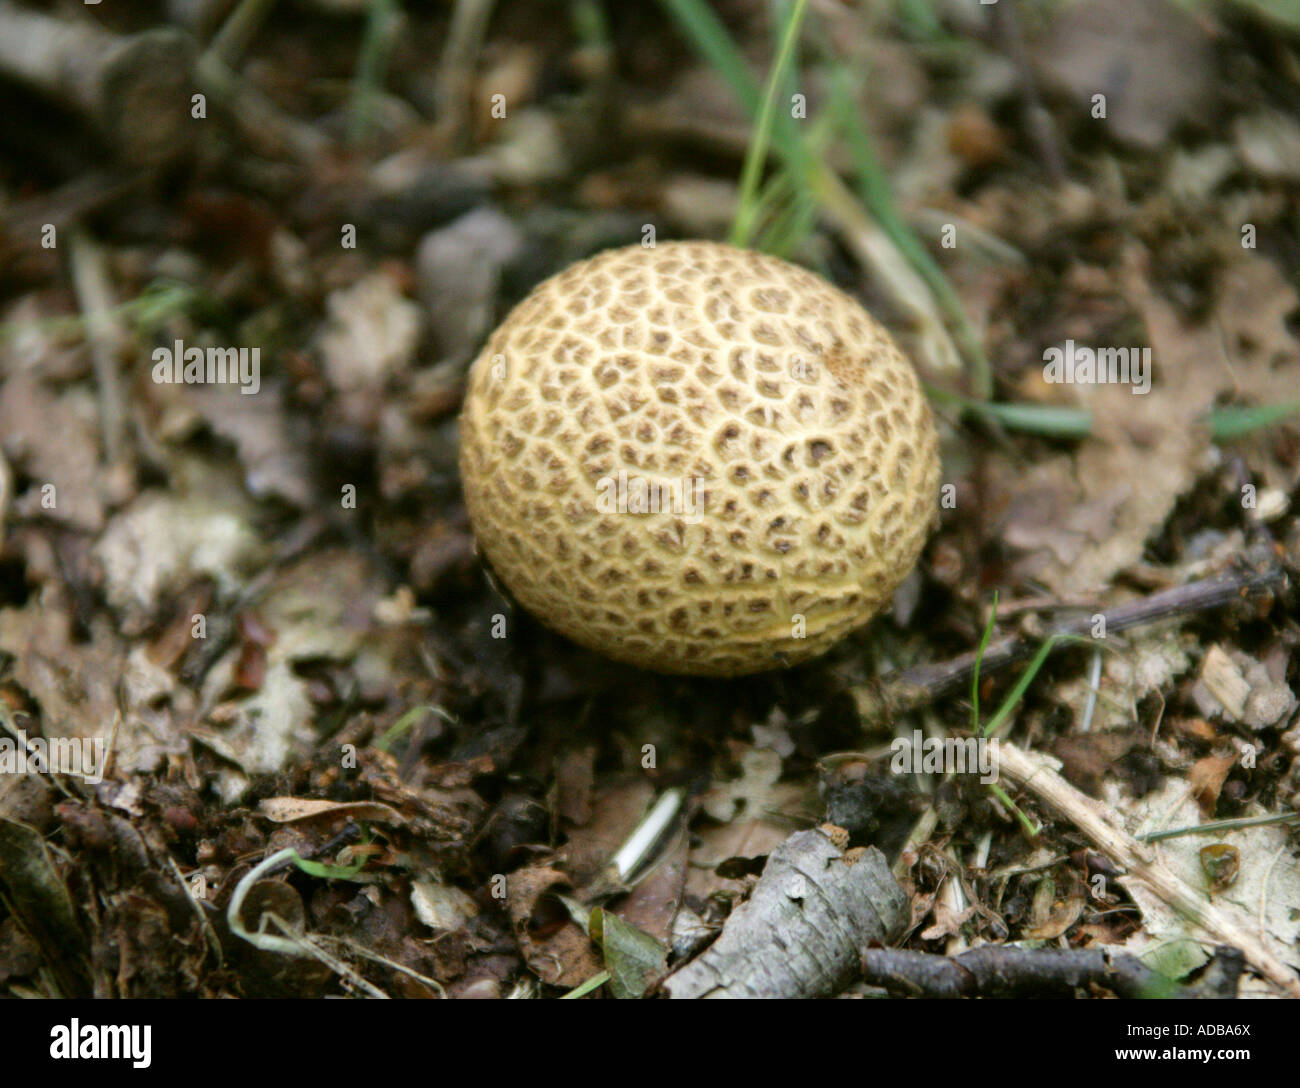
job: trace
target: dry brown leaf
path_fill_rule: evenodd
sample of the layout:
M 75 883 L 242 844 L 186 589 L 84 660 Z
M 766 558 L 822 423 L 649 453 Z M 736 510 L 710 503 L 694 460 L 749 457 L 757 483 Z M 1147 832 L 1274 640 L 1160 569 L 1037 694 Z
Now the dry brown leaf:
M 1147 149 L 1163 148 L 1180 122 L 1204 119 L 1216 105 L 1215 59 L 1212 41 L 1203 24 L 1170 0 L 1089 0 L 1060 7 L 1043 39 L 1033 51 L 1037 70 L 1046 84 L 1069 98 L 1081 120 L 1089 117 L 1094 94 L 1106 95 L 1106 117 L 1095 122 L 1122 141 Z
M 688 867 L 688 837 L 680 833 L 671 846 L 667 847 L 657 865 L 618 905 L 617 913 L 620 918 L 665 944 L 669 943 L 676 914 L 683 898 Z
M 221 595 L 230 595 L 242 588 L 246 577 L 266 552 L 252 527 L 253 509 L 230 474 L 220 466 L 196 460 L 181 460 L 174 465 L 175 479 L 171 491 L 146 491 L 113 517 L 95 545 L 94 554 L 103 569 L 107 601 L 120 613 L 124 628 L 131 629 L 151 623 L 164 597 L 199 579 L 211 578 Z
M 654 787 L 648 780 L 639 777 L 620 782 L 615 782 L 597 790 L 591 805 L 590 818 L 580 826 L 575 825 L 566 829 L 565 866 L 575 887 L 583 887 L 597 877 L 647 812 L 654 799 Z
M 1057 882 L 1050 878 L 1043 878 L 1038 884 L 1031 911 L 1032 925 L 1024 932 L 1027 938 L 1043 940 L 1055 940 L 1065 934 L 1082 916 L 1087 906 L 1087 897 L 1082 886 L 1075 881 L 1069 889 L 1058 893 Z
M 278 571 L 257 604 L 261 621 L 275 639 L 266 650 L 265 676 L 257 691 L 221 701 L 235 686 L 235 673 L 241 650 L 236 645 L 215 664 L 204 679 L 203 704 L 214 707 L 208 718 L 219 727 L 226 749 L 245 773 L 276 773 L 292 759 L 305 759 L 318 742 L 313 728 L 317 710 L 307 693 L 307 682 L 298 674 L 297 663 L 307 660 L 347 661 L 364 646 L 364 675 L 378 678 L 393 668 L 389 655 L 400 651 L 400 644 L 373 637 L 375 604 L 382 598 L 381 580 L 365 558 L 347 548 L 318 550 Z M 246 785 L 244 776 L 226 768 L 220 781 L 224 797 L 232 801 Z
M 975 914 L 975 907 L 968 907 L 960 911 L 955 911 L 941 899 L 934 901 L 933 908 L 934 922 L 919 934 L 923 940 L 937 940 L 960 936 L 962 926 Z
M 246 395 L 233 386 L 209 386 L 177 386 L 174 394 L 178 402 L 190 406 L 204 419 L 215 434 L 233 443 L 245 470 L 244 484 L 254 498 L 277 496 L 303 507 L 312 500 L 312 470 L 301 434 L 295 442 L 281 389 L 265 385 L 256 396 Z
M 701 806 L 713 819 L 726 824 L 739 816 L 759 819 L 794 815 L 805 792 L 801 785 L 780 782 L 783 761 L 779 753 L 771 749 L 750 747 L 740 756 L 741 774 L 733 780 L 717 783 L 700 797 Z
M 406 822 L 403 816 L 390 806 L 373 801 L 341 802 L 284 796 L 261 800 L 258 810 L 268 819 L 277 823 L 291 823 L 325 817 L 344 817 L 401 827 Z
M 507 877 L 507 906 L 516 937 L 530 969 L 543 981 L 553 986 L 572 988 L 594 976 L 604 968 L 600 954 L 583 929 L 568 917 L 558 918 L 548 923 L 542 920 L 542 902 L 552 891 L 569 884 L 569 877 L 557 869 L 546 867 L 534 867 L 518 870 Z
M 325 371 L 332 385 L 341 392 L 380 388 L 392 374 L 412 361 L 420 326 L 420 310 L 417 304 L 404 296 L 393 277 L 384 272 L 377 272 L 348 288 L 331 293 L 328 300 L 330 324 L 321 341 Z
M 76 528 L 96 533 L 103 527 L 104 515 L 99 467 L 100 447 L 95 405 L 87 390 L 75 387 L 57 395 L 32 374 L 19 373 L 0 384 L 0 445 L 5 456 L 33 482 L 26 492 L 13 498 L 14 510 L 26 517 L 51 519 Z
M 1161 528 L 1179 499 L 1213 463 L 1209 447 L 1208 413 L 1220 395 L 1229 393 L 1255 403 L 1275 403 L 1292 398 L 1300 387 L 1300 352 L 1284 321 L 1297 305 L 1297 296 L 1270 261 L 1248 254 L 1224 271 L 1213 320 L 1188 326 L 1151 287 L 1146 254 L 1135 244 L 1126 251 L 1123 262 L 1124 289 L 1145 321 L 1154 377 L 1151 393 L 1137 396 L 1126 384 L 1076 386 L 1080 401 L 1093 411 L 1093 433 L 1072 452 L 1026 466 L 996 455 L 989 463 L 990 507 L 1002 512 L 1002 539 L 1022 553 L 1012 569 L 1019 579 L 1036 579 L 1064 598 L 1094 594 L 1108 587 L 1116 573 L 1140 561 L 1147 541 Z
M 1223 785 L 1236 762 L 1236 757 L 1230 753 L 1226 755 L 1209 755 L 1198 760 L 1188 772 L 1188 781 L 1194 796 L 1203 813 L 1208 816 L 1212 815 Z
M 1059 736 L 1052 744 L 1052 754 L 1062 762 L 1062 774 L 1065 779 L 1082 791 L 1094 797 L 1100 796 L 1103 781 L 1108 771 L 1113 770 L 1116 762 L 1129 753 L 1137 742 L 1137 738 L 1130 732 L 1112 732 Z

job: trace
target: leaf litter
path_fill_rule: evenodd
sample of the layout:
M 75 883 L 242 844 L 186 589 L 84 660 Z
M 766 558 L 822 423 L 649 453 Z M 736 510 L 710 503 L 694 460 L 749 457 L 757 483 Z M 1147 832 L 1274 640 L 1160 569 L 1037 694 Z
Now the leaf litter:
M 1283 105 L 1288 70 L 1239 29 L 1257 19 L 1293 51 L 1294 27 L 1276 5 L 1240 0 L 1229 17 L 1146 0 L 1025 15 L 1026 56 L 952 11 L 938 30 L 859 25 L 857 11 L 820 6 L 803 60 L 814 124 L 843 60 L 890 75 L 849 89 L 898 207 L 977 332 L 1000 398 L 1028 407 L 1089 411 L 1088 437 L 1036 438 L 942 415 L 947 473 L 958 494 L 897 611 L 810 667 L 729 686 L 652 677 L 574 651 L 510 606 L 480 571 L 456 481 L 455 420 L 465 361 L 494 320 L 545 274 L 645 229 L 725 231 L 751 126 L 728 81 L 685 50 L 672 23 L 652 30 L 611 5 L 617 89 L 553 26 L 474 77 L 480 97 L 499 71 L 527 104 L 502 127 L 477 120 L 429 140 L 415 110 L 388 118 L 353 157 L 248 156 L 240 134 L 207 152 L 234 160 L 229 193 L 178 175 L 176 189 L 114 195 L 122 232 L 93 229 L 118 295 L 143 303 L 118 315 L 130 342 L 116 361 L 126 417 L 106 419 L 103 360 L 91 358 L 69 284 L 23 240 L 24 192 L 0 171 L 0 248 L 24 257 L 6 264 L 0 397 L 0 739 L 96 738 L 112 745 L 107 778 L 0 776 L 0 992 L 19 996 L 524 995 L 854 991 L 866 934 L 927 953 L 1033 943 L 1130 949 L 1175 978 L 1204 963 L 1212 939 L 1137 871 L 1118 873 L 1070 819 L 1052 817 L 1032 843 L 1002 802 L 962 776 L 892 775 L 892 734 L 864 731 L 853 697 L 890 668 L 942 661 L 977 646 L 991 588 L 1018 597 L 1015 626 L 1031 642 L 1054 612 L 1109 607 L 1219 571 L 1262 541 L 1295 583 L 1300 432 L 1292 415 L 1215 442 L 1213 409 L 1282 409 L 1300 390 L 1293 263 L 1296 127 Z M 1047 663 L 1012 721 L 1018 743 L 1057 755 L 1067 781 L 1129 834 L 1294 811 L 1300 803 L 1293 587 L 1269 599 L 1129 631 L 1098 656 L 1069 646 Z M 855 205 L 869 185 L 831 125 L 819 137 L 846 195 L 821 217 L 781 207 L 759 236 L 882 310 L 943 385 L 956 385 L 957 330 L 897 238 Z M 1277 993 L 1297 960 L 1295 823 L 1168 838 L 1151 847 L 1196 908 L 1228 907 L 1257 945 L 1243 993 Z M 150 383 L 151 350 L 178 334 L 195 343 L 260 343 L 261 392 Z M 1046 383 L 1042 352 L 1067 343 L 1151 349 L 1153 390 Z M 654 805 L 675 790 L 684 800 L 633 875 L 609 867 Z M 958 735 L 970 722 L 962 694 L 898 716 L 895 734 Z M 742 2 L 727 23 L 761 77 L 770 44 L 765 11 Z M 825 924 L 778 957 L 763 935 L 803 913 Z M 335 43 L 321 68 L 288 76 L 280 102 L 354 61 Z M 249 81 L 273 71 L 285 30 L 260 31 Z M 1216 50 L 1256 75 L 1229 93 L 1207 73 Z M 585 132 L 598 112 L 639 134 L 634 147 Z M 163 280 L 188 281 L 180 310 L 147 311 Z M 362 247 L 338 252 L 339 217 L 361 222 Z M 124 461 L 106 462 L 106 424 L 127 437 Z M 1050 806 L 1027 786 L 1011 799 L 1041 819 Z M 1089 115 L 1098 87 L 1109 97 L 1105 123 Z M 446 13 L 411 17 L 437 33 Z M 1006 689 L 990 672 L 981 699 Z

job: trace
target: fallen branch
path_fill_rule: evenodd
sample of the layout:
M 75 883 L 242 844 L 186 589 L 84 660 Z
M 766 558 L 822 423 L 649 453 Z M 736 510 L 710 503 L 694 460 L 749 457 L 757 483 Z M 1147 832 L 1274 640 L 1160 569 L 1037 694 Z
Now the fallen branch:
M 329 150 L 330 142 L 324 133 L 286 113 L 209 50 L 200 56 L 196 64 L 196 79 L 201 90 L 223 111 L 241 139 L 257 154 L 301 167 L 311 167 Z
M 1139 882 L 1201 930 L 1210 943 L 1239 947 L 1250 966 L 1288 996 L 1300 998 L 1300 975 L 1274 955 L 1257 933 L 1252 918 L 1226 901 L 1210 902 L 1204 892 L 1190 885 L 1172 872 L 1157 857 L 1154 849 L 1133 837 L 1119 823 L 1115 810 L 1071 787 L 1054 769 L 1055 759 L 1025 751 L 1004 740 L 999 746 L 1000 773 L 1014 784 L 1031 792 L 1040 803 L 1080 830 L 1124 872 L 1120 883 Z
M 1289 576 L 1270 545 L 1253 550 L 1222 573 L 1124 603 L 1100 613 L 1105 618 L 1105 632 L 1111 634 L 1173 617 L 1209 611 L 1238 601 L 1269 596 L 1285 590 Z M 868 728 L 904 712 L 918 708 L 969 685 L 980 651 L 972 651 L 943 662 L 920 665 L 883 677 L 878 683 L 854 689 L 858 710 Z M 982 676 L 1029 658 L 1048 639 L 1088 638 L 1094 626 L 1094 613 L 1090 612 L 1052 623 L 1038 639 L 1012 635 L 990 643 L 984 651 L 980 667 Z
M 0 0 L 0 73 L 24 83 L 87 118 L 108 148 L 133 165 L 153 165 L 173 157 L 194 131 L 188 110 L 193 79 L 194 46 L 190 37 L 172 28 L 157 28 L 121 38 L 84 19 L 60 19 L 22 8 L 8 0 Z
M 1235 999 L 1244 963 L 1240 950 L 1229 946 L 1220 947 L 1198 982 L 1188 986 L 1174 985 L 1130 954 L 1104 949 L 1030 949 L 986 944 L 953 957 L 893 949 L 868 949 L 862 956 L 863 980 L 903 997 L 953 998 L 1070 997 L 1078 990 L 1098 986 L 1130 999 L 1161 997 L 1209 999 Z
M 51 190 L 8 204 L 0 228 L 0 279 L 22 283 L 39 281 L 57 275 L 62 257 L 60 249 L 42 249 L 43 226 L 50 224 L 62 233 L 147 186 L 151 176 L 148 171 L 121 172 L 109 169 L 87 171 Z M 0 339 L 10 334 L 4 327 L 0 327 Z
M 794 833 L 771 854 L 749 900 L 734 911 L 716 941 L 706 951 L 663 981 L 663 986 L 671 998 L 814 998 L 836 993 L 853 980 L 860 969 L 860 953 L 868 944 L 896 939 L 909 919 L 909 902 L 877 848 L 845 853 L 820 829 Z

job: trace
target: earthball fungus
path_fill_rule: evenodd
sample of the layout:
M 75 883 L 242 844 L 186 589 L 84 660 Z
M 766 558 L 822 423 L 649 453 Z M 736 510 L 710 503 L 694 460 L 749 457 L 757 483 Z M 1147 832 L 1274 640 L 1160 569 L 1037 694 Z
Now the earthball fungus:
M 818 654 L 875 614 L 914 566 L 936 514 L 940 466 L 935 429 L 915 371 L 884 330 L 856 301 L 808 271 L 771 256 L 706 242 L 671 242 L 606 251 L 543 282 L 507 316 L 472 366 L 461 421 L 461 472 L 468 509 L 481 551 L 508 590 L 545 625 L 611 658 L 661 672 L 733 676 L 789 665 Z

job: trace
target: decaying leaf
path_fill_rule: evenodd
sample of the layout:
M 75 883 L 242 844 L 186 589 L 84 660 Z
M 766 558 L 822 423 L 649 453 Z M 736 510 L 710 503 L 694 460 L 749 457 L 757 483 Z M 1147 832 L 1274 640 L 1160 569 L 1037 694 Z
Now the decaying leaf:
M 1203 25 L 1171 0 L 1092 0 L 1062 5 L 1037 49 L 1036 64 L 1042 77 L 1068 97 L 1081 118 L 1098 117 L 1093 108 L 1094 95 L 1104 95 L 1106 110 L 1098 121 L 1119 140 L 1149 150 L 1164 145 L 1180 122 L 1202 120 L 1215 109 L 1216 82 L 1209 78 L 1215 62 L 1212 42 Z
M 1233 846 L 1240 858 L 1239 874 L 1233 884 L 1215 893 L 1214 899 L 1238 908 L 1248 917 L 1263 920 L 1258 934 L 1277 958 L 1300 969 L 1300 916 L 1293 907 L 1300 902 L 1300 866 L 1296 865 L 1286 826 L 1268 825 L 1216 833 L 1213 841 Z M 1199 824 L 1203 818 L 1196 798 L 1185 782 L 1170 778 L 1160 789 L 1139 800 L 1122 797 L 1116 789 L 1111 799 L 1136 834 Z M 1211 899 L 1199 852 L 1207 843 L 1206 836 L 1188 835 L 1163 840 L 1152 845 L 1157 857 L 1171 871 Z M 1124 884 L 1142 911 L 1146 935 L 1157 944 L 1186 938 L 1189 934 L 1188 922 L 1139 881 Z
M 663 973 L 667 958 L 667 948 L 652 937 L 612 913 L 601 908 L 596 908 L 591 912 L 590 923 L 591 937 L 601 946 L 610 978 L 610 990 L 616 998 L 636 998 L 644 996 Z
M 62 997 L 83 997 L 88 995 L 87 942 L 65 883 L 58 873 L 41 834 L 29 825 L 0 817 L 0 893 L 7 907 L 36 942 L 50 953 L 46 959 L 58 980 Z
M 602 966 L 597 950 L 586 933 L 553 898 L 553 890 L 568 885 L 569 877 L 557 869 L 546 867 L 531 867 L 509 874 L 507 904 L 515 934 L 529 967 L 543 982 L 563 988 L 574 988 L 599 973 Z
M 277 823 L 289 823 L 326 817 L 349 818 L 400 827 L 405 822 L 401 814 L 387 805 L 377 802 L 335 802 L 305 798 L 285 797 L 263 799 L 259 805 L 259 811 L 267 818 Z

